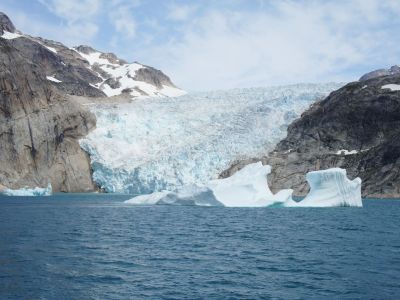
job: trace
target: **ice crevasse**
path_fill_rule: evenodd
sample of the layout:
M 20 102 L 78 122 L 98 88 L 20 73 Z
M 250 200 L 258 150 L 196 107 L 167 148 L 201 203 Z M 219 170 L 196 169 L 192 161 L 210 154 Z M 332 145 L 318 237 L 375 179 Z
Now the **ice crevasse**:
M 157 192 L 151 194 L 138 196 L 126 201 L 125 204 L 144 205 L 190 205 L 213 206 L 240 207 L 264 207 L 273 206 L 296 207 L 328 207 L 345 206 L 362 207 L 361 190 L 361 179 L 357 178 L 353 180 L 348 180 L 345 169 L 335 168 L 318 171 L 309 172 L 306 177 L 310 187 L 310 192 L 302 201 L 297 202 L 292 199 L 292 194 L 293 190 L 289 189 L 282 190 L 275 194 L 272 193 L 268 187 L 267 176 L 271 171 L 271 167 L 258 162 L 247 166 L 242 169 L 229 178 L 213 180 L 202 186 L 192 185 L 183 187 L 174 192 L 167 191 Z

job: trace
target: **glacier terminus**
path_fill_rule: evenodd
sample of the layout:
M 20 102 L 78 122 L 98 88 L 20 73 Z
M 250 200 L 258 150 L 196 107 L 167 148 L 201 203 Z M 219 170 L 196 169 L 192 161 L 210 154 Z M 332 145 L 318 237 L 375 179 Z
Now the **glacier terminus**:
M 287 126 L 314 102 L 323 98 L 342 85 L 335 83 L 327 84 L 302 84 L 265 88 L 250 88 L 221 91 L 192 93 L 180 97 L 150 98 L 138 99 L 128 103 L 92 104 L 90 108 L 97 118 L 97 128 L 80 141 L 81 147 L 89 153 L 93 172 L 93 179 L 104 191 L 140 195 L 167 190 L 174 191 L 183 186 L 192 184 L 201 185 L 218 178 L 219 174 L 234 162 L 239 160 L 256 157 L 272 149 L 276 143 L 286 135 Z

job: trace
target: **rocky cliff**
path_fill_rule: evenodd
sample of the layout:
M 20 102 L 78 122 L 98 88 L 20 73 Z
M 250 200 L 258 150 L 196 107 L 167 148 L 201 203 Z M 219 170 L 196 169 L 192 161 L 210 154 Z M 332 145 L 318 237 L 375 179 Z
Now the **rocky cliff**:
M 28 36 L 18 31 L 6 14 L 0 13 L 0 186 L 16 189 L 26 186 L 46 186 L 51 183 L 54 191 L 74 192 L 91 191 L 96 189 L 92 181 L 88 155 L 80 147 L 78 141 L 96 126 L 96 117 L 70 95 L 88 97 L 99 100 L 108 96 L 124 94 L 128 97 L 147 96 L 161 96 L 183 93 L 183 91 L 175 87 L 168 77 L 160 71 L 137 63 L 130 64 L 110 53 L 103 53 L 86 46 L 69 48 L 60 43 L 40 38 Z
M 305 179 L 305 174 L 310 171 L 336 167 L 346 168 L 350 177 L 362 177 L 362 192 L 364 196 L 375 197 L 400 197 L 400 77 L 400 73 L 386 76 L 374 76 L 370 79 L 350 83 L 329 95 L 326 99 L 316 103 L 311 107 L 298 119 L 291 124 L 288 129 L 287 137 L 280 142 L 273 151 L 261 159 L 263 163 L 272 165 L 272 173 L 269 180 L 274 191 L 286 188 L 293 188 L 296 195 L 305 195 L 309 188 Z M 224 177 L 250 162 L 239 162 L 223 173 Z

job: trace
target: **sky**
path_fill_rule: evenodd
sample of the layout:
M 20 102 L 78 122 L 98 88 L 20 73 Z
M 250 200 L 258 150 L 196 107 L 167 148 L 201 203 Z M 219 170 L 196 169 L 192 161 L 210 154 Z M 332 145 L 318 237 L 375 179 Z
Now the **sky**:
M 344 82 L 356 80 L 366 72 L 400 63 L 400 0 L 297 0 L 148 0 L 1 0 L 0 9 L 10 17 L 18 29 L 25 33 L 58 41 L 70 46 L 86 44 L 104 52 L 112 52 L 129 61 L 138 61 L 162 70 L 181 88 L 191 91 L 279 85 L 306 82 Z

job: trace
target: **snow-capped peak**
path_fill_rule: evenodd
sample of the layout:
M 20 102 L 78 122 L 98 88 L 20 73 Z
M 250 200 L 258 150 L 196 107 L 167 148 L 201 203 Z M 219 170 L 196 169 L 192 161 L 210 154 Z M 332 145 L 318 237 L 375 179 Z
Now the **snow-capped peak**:
M 127 94 L 133 97 L 152 96 L 161 96 L 174 97 L 186 94 L 186 92 L 174 86 L 168 77 L 158 70 L 141 64 L 137 62 L 132 63 L 128 63 L 118 57 L 112 53 L 104 53 L 96 50 L 88 46 L 79 46 L 72 49 L 80 54 L 89 64 L 88 68 L 97 73 L 103 81 L 95 85 L 99 89 L 104 92 L 107 96 L 114 96 L 123 94 Z

